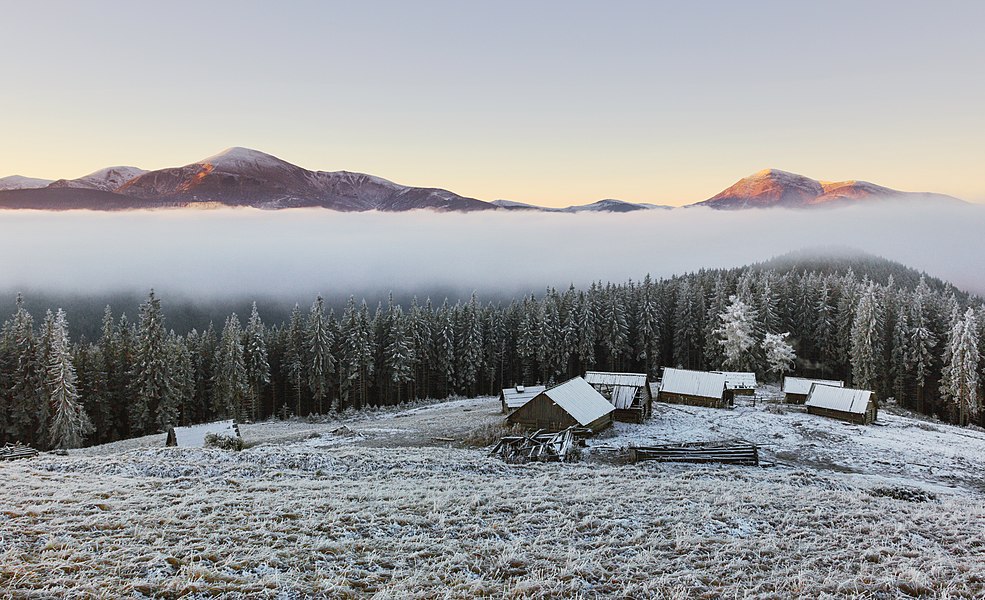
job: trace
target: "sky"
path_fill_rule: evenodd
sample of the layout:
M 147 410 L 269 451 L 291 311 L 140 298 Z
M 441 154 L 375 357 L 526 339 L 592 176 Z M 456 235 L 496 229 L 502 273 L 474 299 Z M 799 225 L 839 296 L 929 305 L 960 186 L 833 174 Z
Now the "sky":
M 827 180 L 864 179 L 901 190 L 941 192 L 985 203 L 985 35 L 985 3 L 945 1 L 715 2 L 446 1 L 392 2 L 63 2 L 41 0 L 3 3 L 0 30 L 0 176 L 77 177 L 106 166 L 125 164 L 151 169 L 187 164 L 231 146 L 250 146 L 310 169 L 363 171 L 405 184 L 442 187 L 466 196 L 562 206 L 608 198 L 676 205 L 704 200 L 743 177 L 768 166 Z

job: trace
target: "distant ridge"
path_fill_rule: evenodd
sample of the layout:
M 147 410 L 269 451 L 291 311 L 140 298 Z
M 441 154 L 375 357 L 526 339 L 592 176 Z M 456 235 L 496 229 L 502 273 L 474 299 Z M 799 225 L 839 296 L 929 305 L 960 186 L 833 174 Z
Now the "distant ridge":
M 260 151 L 233 146 L 217 154 L 183 166 L 149 171 L 129 166 L 108 167 L 76 179 L 45 180 L 19 176 L 0 177 L 0 208 L 51 210 L 119 210 L 194 207 L 204 208 L 247 207 L 272 210 L 307 206 L 350 212 L 369 211 L 400 212 L 419 209 L 447 212 L 502 211 L 534 211 L 560 213 L 620 213 L 674 208 L 670 206 L 608 199 L 562 208 L 552 208 L 508 200 L 485 201 L 460 195 L 445 189 L 406 186 L 372 175 L 346 171 L 311 171 Z M 906 198 L 911 200 L 961 202 L 955 198 L 939 194 L 902 192 L 863 181 L 824 182 L 777 169 L 765 169 L 741 180 L 707 200 L 690 205 L 729 210 L 756 208 L 809 208 L 846 205 L 867 201 Z

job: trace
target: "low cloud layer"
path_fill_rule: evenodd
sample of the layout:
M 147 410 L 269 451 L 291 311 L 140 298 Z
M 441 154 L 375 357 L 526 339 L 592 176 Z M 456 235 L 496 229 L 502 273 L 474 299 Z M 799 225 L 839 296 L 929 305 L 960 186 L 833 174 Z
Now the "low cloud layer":
M 486 297 L 541 290 L 548 286 L 586 285 L 593 280 L 622 281 L 649 273 L 658 278 L 701 268 L 739 266 L 805 247 L 839 245 L 871 252 L 932 273 L 974 293 L 985 293 L 985 207 L 886 205 L 814 211 L 758 210 L 728 212 L 696 209 L 620 214 L 537 214 L 338 213 L 320 210 L 270 211 L 242 210 L 134 212 L 126 213 L 0 211 L 0 290 L 25 289 L 81 293 L 142 292 L 152 286 L 166 293 L 212 298 L 333 296 L 372 293 L 389 289 L 418 292 L 479 290 Z

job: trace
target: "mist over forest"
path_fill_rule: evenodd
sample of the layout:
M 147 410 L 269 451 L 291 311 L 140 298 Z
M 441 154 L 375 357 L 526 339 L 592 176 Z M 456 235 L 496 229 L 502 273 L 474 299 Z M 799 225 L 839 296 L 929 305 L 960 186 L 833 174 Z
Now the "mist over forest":
M 924 205 L 896 202 L 825 210 L 778 210 L 717 211 L 700 208 L 624 213 L 561 214 L 529 212 L 458 214 L 426 212 L 396 213 L 343 213 L 321 210 L 180 210 L 107 213 L 14 211 L 4 212 L 5 235 L 0 238 L 0 255 L 6 257 L 0 275 L 0 312 L 12 313 L 16 291 L 24 292 L 29 307 L 36 312 L 61 306 L 68 310 L 73 332 L 89 335 L 98 328 L 103 306 L 112 304 L 115 312 L 132 314 L 151 288 L 158 290 L 175 328 L 202 327 L 210 320 L 220 321 L 231 312 L 245 313 L 254 299 L 270 321 L 283 321 L 296 302 L 306 307 L 317 294 L 338 311 L 351 294 L 374 305 L 392 291 L 397 301 L 406 305 L 412 296 L 459 300 L 477 291 L 484 301 L 505 300 L 551 288 L 586 287 L 592 282 L 638 280 L 648 273 L 657 279 L 707 268 L 729 268 L 757 262 L 802 248 L 845 247 L 878 255 L 937 276 L 973 293 L 985 293 L 981 258 L 985 256 L 985 208 L 977 205 Z

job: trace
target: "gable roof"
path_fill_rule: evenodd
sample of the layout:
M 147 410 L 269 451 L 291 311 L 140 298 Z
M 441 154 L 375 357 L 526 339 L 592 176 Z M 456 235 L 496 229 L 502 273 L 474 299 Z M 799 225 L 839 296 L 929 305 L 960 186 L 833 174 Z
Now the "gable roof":
M 614 411 L 615 407 L 581 377 L 577 377 L 564 383 L 541 392 L 538 396 L 544 395 L 564 410 L 582 426 L 586 426 L 600 418 Z
M 726 389 L 754 389 L 758 386 L 755 372 L 738 372 L 716 371 L 714 373 L 720 373 L 726 376 Z
M 784 377 L 783 393 L 806 395 L 810 393 L 811 387 L 815 384 L 825 386 L 840 387 L 844 387 L 844 382 L 839 380 L 830 380 L 810 378 L 788 377 Z
M 508 409 L 516 409 L 522 406 L 527 402 L 538 394 L 546 389 L 546 386 L 541 385 L 537 386 L 520 386 L 502 389 L 502 395 Z M 524 391 L 518 391 L 518 388 L 522 389 Z
M 664 368 L 664 370 L 659 391 L 677 394 L 721 399 L 724 393 L 726 382 L 725 374 L 717 373 L 670 368 Z
M 805 406 L 858 414 L 865 413 L 872 395 L 871 391 L 821 385 L 814 385 L 806 402 Z
M 636 387 L 642 387 L 646 385 L 647 381 L 647 375 L 640 373 L 621 373 L 609 372 L 587 371 L 584 378 L 590 385 L 606 385 Z

